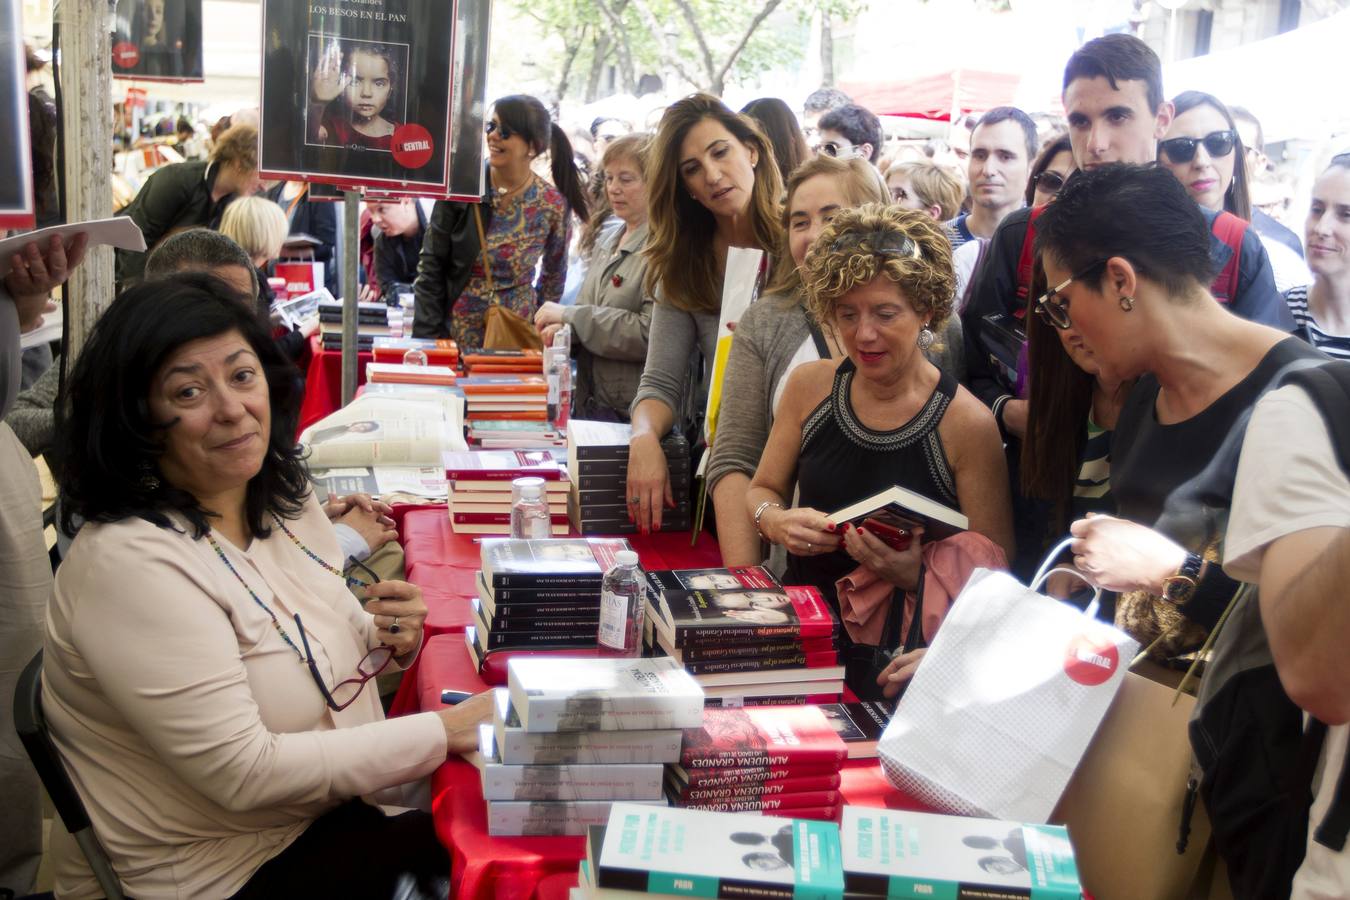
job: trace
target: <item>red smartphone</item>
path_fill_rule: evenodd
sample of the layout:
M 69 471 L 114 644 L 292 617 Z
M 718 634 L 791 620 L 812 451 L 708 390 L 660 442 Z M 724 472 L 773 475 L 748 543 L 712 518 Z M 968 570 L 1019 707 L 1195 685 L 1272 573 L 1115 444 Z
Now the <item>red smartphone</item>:
M 912 534 L 907 530 L 893 526 L 875 518 L 867 518 L 862 522 L 860 527 L 873 534 L 894 550 L 899 551 L 905 551 L 910 547 L 912 540 Z

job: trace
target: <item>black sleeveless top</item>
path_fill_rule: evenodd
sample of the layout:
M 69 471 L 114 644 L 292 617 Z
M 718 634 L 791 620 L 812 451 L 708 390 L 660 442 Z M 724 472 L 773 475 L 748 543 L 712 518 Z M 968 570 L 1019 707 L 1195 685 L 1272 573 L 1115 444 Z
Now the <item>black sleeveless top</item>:
M 941 371 L 937 387 L 917 414 L 903 426 L 886 432 L 869 429 L 858 420 L 850 400 L 850 387 L 857 372 L 851 360 L 845 358 L 836 371 L 830 395 L 817 406 L 803 424 L 797 475 L 800 507 L 812 507 L 827 514 L 897 485 L 959 510 L 954 479 L 937 428 L 957 390 L 957 382 L 947 371 Z M 859 564 L 841 549 L 831 554 L 803 557 L 788 555 L 786 584 L 815 585 L 838 611 L 835 581 L 855 570 Z

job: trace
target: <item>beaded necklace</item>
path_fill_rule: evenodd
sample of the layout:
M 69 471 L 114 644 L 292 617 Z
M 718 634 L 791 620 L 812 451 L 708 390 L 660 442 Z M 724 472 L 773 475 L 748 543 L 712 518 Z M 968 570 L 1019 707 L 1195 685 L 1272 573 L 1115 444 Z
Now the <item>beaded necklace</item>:
M 306 662 L 305 656 L 283 627 L 277 615 L 271 608 L 253 589 L 228 559 L 223 549 L 209 531 L 206 538 L 218 557 L 245 589 L 256 604 L 268 614 L 275 629 L 286 644 L 296 652 L 302 664 Z M 285 525 L 274 512 L 271 517 L 293 543 L 322 568 L 346 580 L 348 584 L 365 585 L 362 581 L 346 575 L 329 564 L 302 543 Z

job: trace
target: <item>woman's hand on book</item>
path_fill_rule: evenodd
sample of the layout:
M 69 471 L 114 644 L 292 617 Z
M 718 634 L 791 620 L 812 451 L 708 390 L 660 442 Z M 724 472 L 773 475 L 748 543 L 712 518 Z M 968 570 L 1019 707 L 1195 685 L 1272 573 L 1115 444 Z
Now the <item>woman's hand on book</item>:
M 669 478 L 668 464 L 659 439 L 649 431 L 631 438 L 627 482 L 628 511 L 641 534 L 660 530 L 663 505 L 673 508 L 675 504 Z
M 782 545 L 790 553 L 797 556 L 810 556 L 833 552 L 840 547 L 841 537 L 824 513 L 812 508 L 803 508 L 782 509 L 775 506 L 767 509 L 761 517 L 760 526 L 766 537 L 774 543 Z
M 921 541 L 923 529 L 918 526 L 911 531 L 912 539 L 907 549 L 900 551 L 893 549 L 875 535 L 870 533 L 863 527 L 854 527 L 847 524 L 843 527 L 844 533 L 844 548 L 849 555 L 879 578 L 905 591 L 911 591 L 917 588 L 922 560 Z
M 440 717 L 447 736 L 447 755 L 470 753 L 479 749 L 479 740 L 478 725 L 491 721 L 493 713 L 493 691 L 487 690 L 459 703 L 437 710 L 435 714 Z

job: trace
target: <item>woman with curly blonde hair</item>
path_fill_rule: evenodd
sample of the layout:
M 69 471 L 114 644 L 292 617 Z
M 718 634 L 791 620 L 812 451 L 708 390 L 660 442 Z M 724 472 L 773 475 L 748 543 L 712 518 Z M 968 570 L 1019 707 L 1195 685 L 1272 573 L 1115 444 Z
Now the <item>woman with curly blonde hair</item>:
M 825 511 L 839 509 L 897 485 L 965 513 L 971 527 L 1011 555 L 1013 546 L 1008 477 L 998 429 L 988 409 L 922 353 L 952 310 L 954 284 L 950 246 L 939 224 L 925 213 L 873 204 L 838 212 L 807 253 L 802 270 L 809 314 L 834 331 L 845 354 L 842 359 L 810 362 L 792 371 L 764 451 L 745 502 L 762 536 L 788 550 L 787 583 L 815 585 L 838 610 L 836 582 L 861 566 L 900 592 L 916 590 L 920 568 L 922 531 L 917 529 L 907 550 L 894 550 L 869 531 L 830 521 Z M 861 696 L 876 696 L 879 687 L 850 680 L 850 687 Z M 795 473 L 800 505 L 787 508 Z

